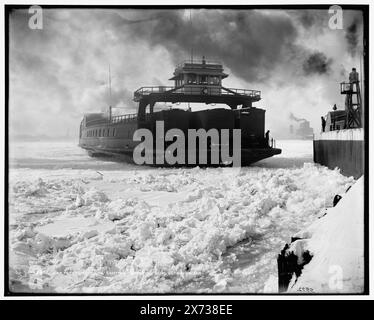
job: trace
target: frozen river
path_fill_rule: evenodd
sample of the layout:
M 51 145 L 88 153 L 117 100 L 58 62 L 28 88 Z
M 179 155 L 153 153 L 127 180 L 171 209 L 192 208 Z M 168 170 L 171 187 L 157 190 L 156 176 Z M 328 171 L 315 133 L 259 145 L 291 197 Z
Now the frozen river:
M 136 166 L 106 159 L 91 158 L 73 142 L 15 142 L 10 144 L 9 171 L 10 270 L 11 285 L 14 290 L 30 291 L 139 293 L 146 292 L 219 292 L 244 293 L 275 292 L 277 288 L 276 256 L 294 233 L 308 226 L 330 206 L 334 195 L 345 191 L 355 181 L 333 170 L 314 164 L 312 158 L 312 141 L 294 141 L 278 141 L 276 146 L 282 149 L 282 154 L 241 169 L 224 168 L 162 169 Z

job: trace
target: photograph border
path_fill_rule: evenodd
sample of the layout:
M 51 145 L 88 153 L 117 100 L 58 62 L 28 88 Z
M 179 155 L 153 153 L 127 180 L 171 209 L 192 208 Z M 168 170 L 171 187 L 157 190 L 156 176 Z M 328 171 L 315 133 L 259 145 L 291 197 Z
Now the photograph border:
M 349 296 L 353 295 L 360 296 L 369 294 L 369 190 L 369 73 L 369 4 L 352 5 L 342 4 L 341 6 L 343 10 L 359 10 L 363 12 L 363 37 L 365 45 L 364 66 L 364 99 L 365 103 L 364 112 L 364 210 L 364 291 L 360 293 L 248 293 L 133 293 L 70 293 L 12 292 L 9 287 L 9 189 L 9 95 L 9 16 L 12 10 L 17 9 L 28 9 L 32 5 L 16 5 L 4 4 L 5 72 L 5 139 L 4 144 L 5 148 L 4 189 L 4 296 L 9 297 L 64 296 L 163 296 L 167 297 L 178 296 L 274 296 Z M 145 10 L 170 9 L 217 9 L 240 10 L 267 9 L 287 10 L 310 9 L 328 10 L 331 5 L 298 4 L 294 5 L 282 4 L 268 5 L 78 5 L 56 5 L 41 5 L 42 8 L 49 9 L 141 9 Z

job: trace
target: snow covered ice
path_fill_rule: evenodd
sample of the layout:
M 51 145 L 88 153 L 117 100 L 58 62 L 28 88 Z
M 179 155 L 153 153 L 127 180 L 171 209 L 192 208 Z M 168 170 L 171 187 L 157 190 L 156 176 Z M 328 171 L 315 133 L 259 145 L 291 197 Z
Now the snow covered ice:
M 10 151 L 9 193 L 10 278 L 12 290 L 31 292 L 137 293 L 193 292 L 197 293 L 236 292 L 248 293 L 275 292 L 274 280 L 277 276 L 276 257 L 291 236 L 309 226 L 331 206 L 334 195 L 343 193 L 356 181 L 340 174 L 338 170 L 331 170 L 312 163 L 312 141 L 279 141 L 277 146 L 283 149 L 282 154 L 238 170 L 234 168 L 171 168 L 165 169 L 135 166 L 106 159 L 90 158 L 72 142 L 48 142 L 12 143 Z
M 364 239 L 363 235 L 364 225 L 364 207 L 363 203 L 364 187 L 364 180 L 362 176 L 343 197 L 335 207 L 329 208 L 326 215 L 295 235 L 297 237 L 304 240 L 298 240 L 293 243 L 290 249 L 300 258 L 302 253 L 307 250 L 314 256 L 309 264 L 305 265 L 302 274 L 295 284 L 290 284 L 289 288 L 289 292 L 302 292 L 303 288 L 310 288 L 314 292 L 337 293 L 362 293 L 364 289 Z

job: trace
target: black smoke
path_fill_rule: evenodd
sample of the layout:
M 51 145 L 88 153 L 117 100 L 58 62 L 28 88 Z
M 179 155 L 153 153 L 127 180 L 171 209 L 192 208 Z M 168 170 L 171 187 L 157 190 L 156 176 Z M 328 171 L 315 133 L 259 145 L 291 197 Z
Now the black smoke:
M 218 59 L 236 75 L 249 82 L 265 82 L 279 65 L 289 68 L 294 68 L 295 72 L 304 69 L 306 76 L 313 73 L 322 74 L 328 71 L 330 61 L 320 53 L 314 54 L 308 49 L 301 47 L 296 43 L 298 38 L 298 30 L 291 15 L 278 12 L 268 13 L 256 10 L 209 10 L 192 10 L 192 20 L 184 10 L 174 10 L 157 12 L 149 16 L 150 23 L 138 24 L 133 29 L 133 36 L 134 40 L 142 39 L 150 43 L 152 47 L 163 46 L 168 49 L 175 64 L 189 57 L 192 50 L 195 58 L 200 59 L 203 55 L 212 59 Z
M 321 52 L 317 52 L 313 53 L 304 61 L 303 66 L 303 70 L 306 75 L 318 74 L 322 75 L 323 74 L 329 73 L 332 60 L 327 58 L 326 55 Z
M 360 39 L 360 34 L 361 34 L 360 30 L 362 26 L 362 19 L 358 16 L 356 16 L 350 24 L 345 29 L 345 38 L 347 42 L 348 48 L 349 53 L 353 56 L 355 56 L 358 50 Z

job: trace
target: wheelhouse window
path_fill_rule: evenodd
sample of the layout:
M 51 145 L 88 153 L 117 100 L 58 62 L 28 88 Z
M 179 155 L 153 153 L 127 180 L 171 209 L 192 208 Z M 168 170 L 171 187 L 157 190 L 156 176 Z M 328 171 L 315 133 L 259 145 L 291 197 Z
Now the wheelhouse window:
M 207 78 L 207 76 L 206 75 L 202 75 L 200 78 L 200 83 L 203 84 L 207 84 L 208 83 Z
M 218 76 L 213 76 L 209 77 L 209 84 L 215 85 L 219 85 L 220 84 L 220 80 Z
M 186 83 L 189 84 L 196 84 L 197 82 L 197 75 L 195 74 L 187 74 Z

